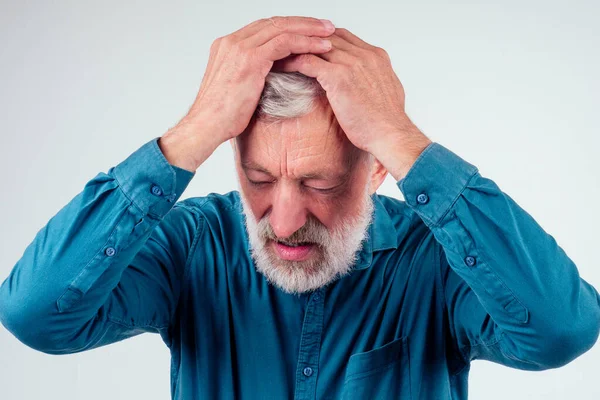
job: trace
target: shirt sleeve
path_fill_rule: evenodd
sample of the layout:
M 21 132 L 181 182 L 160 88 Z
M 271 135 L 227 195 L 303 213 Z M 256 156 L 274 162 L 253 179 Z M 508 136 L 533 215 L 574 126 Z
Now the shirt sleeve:
M 144 144 L 119 164 L 91 179 L 73 199 L 55 214 L 37 234 L 0 287 L 0 321 L 16 337 L 26 345 L 49 354 L 73 353 L 101 346 L 145 332 L 159 333 L 169 343 L 169 327 L 176 304 L 188 254 L 200 227 L 199 218 L 184 202 L 176 203 L 195 173 L 169 164 L 159 147 L 157 137 Z
M 465 365 L 476 359 L 484 359 L 519 369 L 538 370 L 558 367 L 566 364 L 591 348 L 598 339 L 600 328 L 600 296 L 593 286 L 580 277 L 576 266 L 552 236 L 544 231 L 540 225 L 508 195 L 491 180 L 482 176 L 476 167 L 438 143 L 432 142 L 419 156 L 405 177 L 397 183 L 408 205 L 432 231 L 439 249 L 440 275 L 445 291 L 445 304 L 449 321 L 449 331 Z

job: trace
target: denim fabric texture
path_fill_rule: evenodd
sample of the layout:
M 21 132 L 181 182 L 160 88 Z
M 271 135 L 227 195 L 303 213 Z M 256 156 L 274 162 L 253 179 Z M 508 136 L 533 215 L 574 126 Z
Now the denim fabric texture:
M 600 294 L 580 276 L 576 266 L 551 235 L 493 181 L 481 175 L 476 167 L 435 141 L 426 148 L 397 186 L 406 201 L 373 193 L 375 215 L 352 273 L 323 288 L 303 295 L 289 295 L 269 284 L 255 268 L 249 250 L 238 191 L 179 200 L 195 173 L 170 165 L 160 150 L 156 136 L 106 173 L 99 173 L 39 231 L 0 288 L 0 322 L 24 344 L 47 354 L 69 354 L 97 348 L 147 332 L 160 334 L 171 353 L 171 394 L 173 399 L 467 399 L 470 363 L 477 358 L 524 370 L 541 370 L 563 366 L 594 346 L 600 331 Z

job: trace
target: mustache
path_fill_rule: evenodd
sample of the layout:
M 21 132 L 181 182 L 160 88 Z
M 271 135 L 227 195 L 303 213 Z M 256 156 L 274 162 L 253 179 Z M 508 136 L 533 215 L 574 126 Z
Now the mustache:
M 306 223 L 300 228 L 288 237 L 282 238 L 277 236 L 274 231 L 268 220 L 268 216 L 264 216 L 258 223 L 258 232 L 260 237 L 288 244 L 313 243 L 322 246 L 330 241 L 330 234 L 326 227 L 314 216 L 308 216 Z

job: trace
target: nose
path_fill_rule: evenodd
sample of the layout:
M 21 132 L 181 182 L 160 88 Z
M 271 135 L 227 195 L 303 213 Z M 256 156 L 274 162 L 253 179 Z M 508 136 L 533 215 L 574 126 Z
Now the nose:
M 286 238 L 290 236 L 299 229 L 306 223 L 307 213 L 301 194 L 297 192 L 291 184 L 286 184 L 282 183 L 277 190 L 273 201 L 272 208 L 269 218 L 269 222 L 278 238 Z

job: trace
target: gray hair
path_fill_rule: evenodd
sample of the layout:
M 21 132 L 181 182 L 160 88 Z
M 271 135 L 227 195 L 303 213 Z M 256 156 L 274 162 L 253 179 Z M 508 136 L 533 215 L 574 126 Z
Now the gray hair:
M 307 114 L 314 110 L 318 105 L 327 100 L 326 92 L 315 78 L 309 77 L 298 72 L 278 72 L 270 71 L 265 78 L 265 85 L 252 119 L 261 119 L 270 123 L 276 123 L 281 120 L 297 118 Z M 370 167 L 374 159 L 372 155 L 361 150 L 360 152 L 353 152 L 348 158 L 347 162 L 352 163 L 359 158 L 361 154 L 365 154 L 364 160 Z
M 309 77 L 297 72 L 278 72 L 270 71 L 265 78 L 265 85 L 254 116 L 262 119 L 275 120 L 300 117 L 311 112 L 316 106 L 318 102 L 326 98 L 326 92 L 321 86 L 315 78 Z

